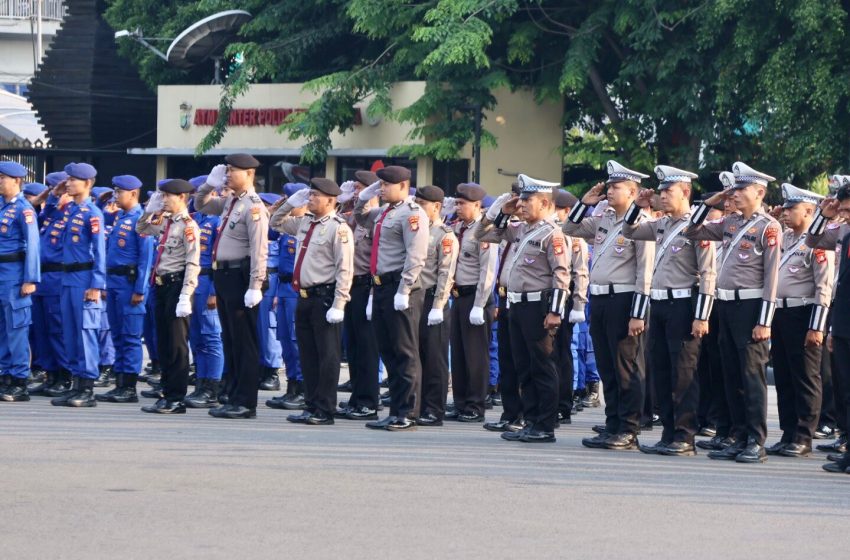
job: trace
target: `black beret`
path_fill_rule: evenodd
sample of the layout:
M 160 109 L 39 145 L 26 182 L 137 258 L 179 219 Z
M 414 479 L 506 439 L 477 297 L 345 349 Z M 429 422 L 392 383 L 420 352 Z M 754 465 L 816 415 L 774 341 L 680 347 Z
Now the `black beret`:
M 456 193 L 456 197 L 462 199 L 474 202 L 483 200 L 486 195 L 486 191 L 479 185 L 475 183 L 462 183 L 457 186 Z
M 556 208 L 570 208 L 574 207 L 578 200 L 576 196 L 569 192 L 564 190 L 556 190 L 555 199 L 555 204 Z
M 431 185 L 421 187 L 417 188 L 415 197 L 426 201 L 435 202 L 443 202 L 445 194 L 441 188 Z
M 225 157 L 225 162 L 230 165 L 242 169 L 253 169 L 260 166 L 260 162 L 250 154 L 238 153 L 236 154 L 231 154 Z
M 313 178 L 311 181 L 312 188 L 317 190 L 328 196 L 338 196 L 343 193 L 335 181 L 325 178 Z
M 373 172 L 366 170 L 359 170 L 355 172 L 355 179 L 362 184 L 368 186 L 373 184 L 379 181 L 378 175 Z
M 378 178 L 390 184 L 395 184 L 410 180 L 411 176 L 411 173 L 409 169 L 399 166 L 388 166 L 381 169 L 376 172 Z
M 159 185 L 159 190 L 165 193 L 172 194 L 185 194 L 194 192 L 194 187 L 187 181 L 180 179 L 170 179 Z

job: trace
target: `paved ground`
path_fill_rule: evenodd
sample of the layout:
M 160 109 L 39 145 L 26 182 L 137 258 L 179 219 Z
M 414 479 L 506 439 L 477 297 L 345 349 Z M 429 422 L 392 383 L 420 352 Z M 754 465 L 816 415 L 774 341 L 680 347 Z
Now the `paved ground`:
M 847 549 L 850 475 L 831 475 L 820 470 L 823 455 L 801 460 L 771 458 L 766 465 L 750 466 L 712 462 L 703 454 L 694 458 L 659 458 L 632 452 L 606 452 L 581 448 L 580 440 L 602 417 L 601 408 L 580 413 L 571 425 L 559 430 L 557 444 L 543 445 L 508 443 L 474 425 L 456 424 L 404 434 L 368 431 L 359 423 L 339 421 L 332 428 L 288 425 L 281 410 L 261 409 L 256 420 L 238 421 L 216 420 L 200 410 L 175 418 L 144 415 L 133 405 L 106 405 L 80 410 L 51 407 L 47 398 L 36 398 L 30 403 L 0 404 L 0 465 L 3 489 L 0 513 L 0 537 L 3 558 L 305 558 L 526 558 L 764 558 L 831 557 Z M 771 405 L 771 432 L 776 435 L 775 408 Z M 659 431 L 642 436 L 650 443 Z

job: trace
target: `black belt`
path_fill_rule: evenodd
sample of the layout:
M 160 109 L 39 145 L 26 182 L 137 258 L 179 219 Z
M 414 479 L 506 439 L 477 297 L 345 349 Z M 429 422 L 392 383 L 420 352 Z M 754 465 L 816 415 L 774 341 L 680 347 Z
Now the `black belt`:
M 425 290 L 426 297 L 434 297 L 436 293 L 436 286 L 429 288 Z
M 63 271 L 68 273 L 72 272 L 76 272 L 90 270 L 94 268 L 94 262 L 86 262 L 82 263 L 63 264 Z
M 135 266 L 131 265 L 126 265 L 124 266 L 120 266 L 107 268 L 107 275 L 132 276 L 137 276 L 137 270 Z
M 163 286 L 172 284 L 178 282 L 183 282 L 184 276 L 185 271 L 180 271 L 176 272 L 168 273 L 161 275 L 156 275 L 154 281 L 157 286 Z
M 325 297 L 329 295 L 334 295 L 335 291 L 335 283 L 329 283 L 300 289 L 299 294 L 301 298 L 316 297 Z
M 403 271 L 402 270 L 398 270 L 379 275 L 373 275 L 372 279 L 375 286 L 392 285 L 390 284 L 400 283 Z
M 452 292 L 453 297 L 459 297 L 471 295 L 475 294 L 478 286 L 472 285 L 467 285 L 465 286 L 457 286 L 453 287 Z
M 0 263 L 4 263 L 21 262 L 25 261 L 26 253 L 24 252 L 17 252 L 19 253 L 0 254 Z
M 61 263 L 41 262 L 41 272 L 44 273 L 59 272 L 63 272 L 65 268 L 63 264 Z
M 213 273 L 213 268 L 201 268 L 199 274 L 199 275 L 204 276 L 211 276 Z
M 279 269 L 277 268 L 279 267 L 268 267 L 267 270 L 267 274 L 277 274 Z
M 250 257 L 246 257 L 238 260 L 220 261 L 215 261 L 213 264 L 213 270 L 217 270 L 238 269 L 243 267 L 250 263 Z
M 354 286 L 371 285 L 372 280 L 372 276 L 368 274 L 361 275 L 357 275 L 353 277 L 352 282 L 352 287 Z
M 291 273 L 280 273 L 278 277 L 279 277 L 280 282 L 285 283 L 291 283 L 293 279 L 293 274 Z

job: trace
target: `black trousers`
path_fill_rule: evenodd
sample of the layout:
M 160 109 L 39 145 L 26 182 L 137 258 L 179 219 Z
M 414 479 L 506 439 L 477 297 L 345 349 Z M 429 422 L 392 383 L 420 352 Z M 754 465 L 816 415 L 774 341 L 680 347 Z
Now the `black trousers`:
M 351 287 L 350 300 L 346 306 L 344 321 L 347 353 L 352 390 L 349 405 L 353 407 L 366 407 L 372 409 L 377 409 L 379 394 L 378 367 L 379 361 L 378 347 L 371 321 L 366 320 L 366 309 L 371 286 L 366 284 Z
M 651 423 L 658 409 L 658 402 L 656 396 L 656 385 L 654 368 L 652 362 L 652 355 L 648 344 L 644 343 L 642 346 L 643 350 L 644 376 L 644 400 L 641 418 L 641 425 Z M 647 313 L 645 321 L 646 328 L 648 329 L 651 323 L 651 308 Z
M 833 336 L 833 378 L 836 394 L 836 408 L 844 411 L 844 416 L 838 415 L 839 425 L 843 422 L 850 427 L 850 389 L 850 350 L 850 337 L 838 336 Z
M 519 380 L 513 358 L 510 333 L 510 311 L 506 304 L 506 297 L 502 297 L 498 308 L 497 325 L 497 340 L 498 344 L 497 353 L 500 371 L 499 386 L 503 403 L 503 410 L 500 420 L 505 421 L 514 421 L 522 418 L 522 403 L 519 391 Z
M 728 437 L 731 423 L 725 390 L 724 376 L 720 353 L 718 312 L 714 308 L 709 318 L 709 332 L 703 337 L 698 369 L 699 373 L 700 390 L 699 420 L 702 425 L 713 425 L 716 429 L 718 437 Z
M 751 437 L 763 446 L 765 442 L 767 430 L 766 422 L 767 398 L 766 368 L 769 356 L 769 341 L 756 342 L 752 341 L 752 330 L 757 324 L 762 302 L 761 298 L 736 301 L 716 301 L 715 306 L 718 312 L 719 328 L 719 343 L 725 379 L 725 387 L 731 422 L 730 435 L 736 438 L 746 440 Z
M 538 302 L 523 302 L 511 304 L 510 313 L 510 330 L 511 350 L 518 378 L 524 418 L 534 429 L 549 432 L 554 431 L 557 418 L 558 388 L 558 369 L 555 359 L 555 332 L 544 329 L 544 320 L 548 312 L 548 304 L 545 300 Z
M 806 347 L 804 344 L 813 305 L 799 307 L 776 309 L 771 331 L 771 351 L 780 426 L 783 433 L 781 441 L 787 443 L 811 444 L 818 420 L 822 395 L 822 384 L 820 372 L 821 347 Z
M 162 379 L 161 383 L 165 399 L 171 401 L 182 401 L 187 392 L 190 362 L 188 341 L 189 327 L 189 317 L 179 317 L 175 315 L 178 301 L 183 285 L 182 280 L 170 284 L 156 287 L 156 294 L 154 311 L 157 334 L 157 350 L 162 371 Z
M 697 411 L 699 400 L 699 386 L 696 372 L 700 352 L 701 340 L 691 336 L 694 306 L 691 298 L 652 301 L 648 344 L 652 359 L 656 398 L 660 408 L 660 416 L 663 426 L 661 441 L 693 443 L 698 426 Z
M 390 415 L 401 417 L 417 417 L 419 396 L 416 389 L 421 385 L 421 363 L 419 355 L 419 324 L 424 302 L 424 290 L 418 289 L 410 293 L 408 310 L 400 311 L 394 310 L 394 296 L 398 288 L 398 282 L 374 287 L 372 322 L 380 354 L 387 369 L 391 398 Z
M 214 283 L 217 299 L 217 307 L 222 329 L 222 338 L 225 362 L 223 381 L 223 390 L 229 399 L 229 403 L 235 406 L 243 406 L 252 409 L 256 408 L 260 373 L 259 345 L 257 324 L 259 309 L 259 305 L 249 308 L 244 305 L 244 295 L 248 288 L 250 277 L 248 267 L 237 269 L 215 270 Z
M 443 309 L 444 321 L 437 325 L 427 326 L 427 315 L 433 307 L 434 294 L 426 293 L 419 328 L 419 354 L 422 366 L 421 387 L 421 412 L 430 413 L 440 419 L 444 419 L 447 397 L 449 373 L 448 357 L 451 326 L 451 315 L 448 311 L 448 304 Z
M 326 321 L 326 314 L 333 301 L 333 295 L 324 297 L 314 296 L 306 298 L 299 297 L 295 312 L 295 329 L 305 389 L 305 403 L 308 411 L 332 417 L 336 409 L 337 386 L 339 379 L 341 352 L 342 323 L 331 324 Z
M 573 324 L 564 319 L 555 334 L 554 356 L 558 371 L 558 400 L 557 411 L 565 417 L 570 419 L 573 402 L 573 389 L 574 367 L 571 345 L 573 330 Z M 572 308 L 573 300 L 570 298 L 566 307 L 565 314 L 567 318 Z
M 644 403 L 645 375 L 643 349 L 644 335 L 636 336 L 629 336 L 628 329 L 633 292 L 627 292 L 618 294 L 591 296 L 590 332 L 594 348 L 597 366 L 603 386 L 603 392 L 605 401 L 606 429 L 611 434 L 626 433 L 637 434 L 640 429 L 640 422 Z
M 826 349 L 825 344 L 821 349 L 822 355 L 820 372 L 822 383 L 822 388 L 821 411 L 818 422 L 818 426 L 827 426 L 834 429 L 837 425 L 837 417 L 835 399 L 835 391 L 832 370 L 832 354 Z
M 452 391 L 455 408 L 462 413 L 471 413 L 484 414 L 489 380 L 489 349 L 493 315 L 493 305 L 489 301 L 484 310 L 485 323 L 481 325 L 472 325 L 469 320 L 469 314 L 474 304 L 475 294 L 470 294 L 453 298 L 451 309 L 451 363 Z

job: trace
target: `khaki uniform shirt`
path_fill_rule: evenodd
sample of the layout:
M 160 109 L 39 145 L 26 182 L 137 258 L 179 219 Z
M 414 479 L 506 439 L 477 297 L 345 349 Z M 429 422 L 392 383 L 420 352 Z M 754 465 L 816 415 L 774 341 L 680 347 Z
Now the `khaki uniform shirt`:
M 481 215 L 472 222 L 468 224 L 458 221 L 454 226 L 454 231 L 461 244 L 454 280 L 454 284 L 458 286 L 476 286 L 474 306 L 484 307 L 490 299 L 496 279 L 496 267 L 498 255 L 498 245 L 487 242 L 479 242 L 475 235 L 475 230 L 481 226 Z
M 168 237 L 161 240 L 157 250 L 159 257 L 154 275 L 160 276 L 177 272 L 184 272 L 184 277 L 181 295 L 191 296 L 197 287 L 200 268 L 200 233 L 197 225 L 185 210 L 183 212 L 167 217 L 145 213 L 136 221 L 136 232 L 141 235 L 152 236 L 162 235 L 168 227 Z
M 458 240 L 450 227 L 440 222 L 430 224 L 430 239 L 426 261 L 420 276 L 422 288 L 427 289 L 434 288 L 435 292 L 432 309 L 444 309 L 448 301 L 453 283 L 458 256 L 459 247 Z

